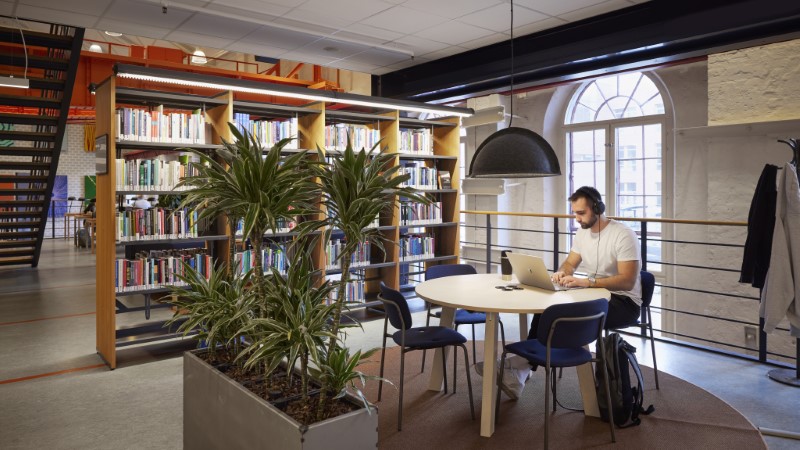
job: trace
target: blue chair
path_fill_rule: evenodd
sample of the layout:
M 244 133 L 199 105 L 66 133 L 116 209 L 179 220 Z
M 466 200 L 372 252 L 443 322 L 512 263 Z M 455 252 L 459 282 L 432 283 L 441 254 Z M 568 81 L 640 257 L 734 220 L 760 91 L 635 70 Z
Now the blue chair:
M 655 285 L 655 279 L 652 273 L 645 271 L 641 271 L 640 274 L 642 294 L 642 305 L 643 321 L 639 320 L 613 328 L 618 329 L 637 326 L 642 327 L 646 327 L 649 331 L 649 338 L 651 342 L 651 347 L 656 388 L 660 389 L 659 385 L 654 336 L 652 318 L 650 305 L 653 297 Z M 605 333 L 608 334 L 608 329 Z
M 608 309 L 608 301 L 603 298 L 589 301 L 552 305 L 542 313 L 536 339 L 530 339 L 506 345 L 502 354 L 502 360 L 510 353 L 523 357 L 530 363 L 545 367 L 546 380 L 545 391 L 545 429 L 544 436 L 545 448 L 548 448 L 550 395 L 552 389 L 553 401 L 553 411 L 556 411 L 556 385 L 555 368 L 579 366 L 588 362 L 596 362 L 602 366 L 607 400 L 609 407 L 609 417 L 613 417 L 606 365 L 602 358 L 605 353 L 604 343 L 602 338 L 605 319 Z M 495 416 L 498 421 L 501 391 L 500 387 L 505 365 L 501 363 L 498 383 Z M 595 340 L 598 342 L 599 350 L 595 359 L 585 346 Z M 616 442 L 613 420 L 608 422 L 613 442 Z
M 462 348 L 464 353 L 472 419 L 475 417 L 468 354 L 465 344 L 466 338 L 455 330 L 446 327 L 436 326 L 431 326 L 411 328 L 412 320 L 407 301 L 401 293 L 388 287 L 381 281 L 378 299 L 383 303 L 385 311 L 385 318 L 380 371 L 380 377 L 384 377 L 384 366 L 387 337 L 391 337 L 395 343 L 401 347 L 401 356 L 398 413 L 398 431 L 401 431 L 402 421 L 404 367 L 405 353 L 416 350 L 423 350 L 441 348 L 450 346 Z M 457 349 L 454 348 L 453 387 L 453 393 L 456 393 L 456 385 Z M 444 380 L 444 392 L 447 393 L 447 377 L 445 357 L 442 361 Z M 388 328 L 389 322 L 399 330 L 389 335 Z M 378 402 L 381 398 L 383 383 L 379 383 Z
M 426 281 L 442 277 L 461 275 L 470 275 L 478 273 L 473 266 L 466 264 L 449 264 L 447 265 L 441 265 L 431 266 L 426 270 L 425 277 Z M 473 355 L 473 362 L 477 361 L 476 353 L 475 324 L 485 324 L 486 320 L 486 313 L 482 312 L 474 312 L 462 309 L 458 309 L 455 313 L 454 322 L 454 328 L 457 330 L 460 325 L 471 325 L 473 339 L 472 343 Z M 441 318 L 441 311 L 431 313 L 431 304 L 428 303 L 426 326 L 429 326 L 431 317 Z M 504 328 L 502 322 L 498 321 L 500 326 L 501 337 L 504 346 L 505 342 Z M 422 372 L 424 372 L 426 354 L 423 352 Z

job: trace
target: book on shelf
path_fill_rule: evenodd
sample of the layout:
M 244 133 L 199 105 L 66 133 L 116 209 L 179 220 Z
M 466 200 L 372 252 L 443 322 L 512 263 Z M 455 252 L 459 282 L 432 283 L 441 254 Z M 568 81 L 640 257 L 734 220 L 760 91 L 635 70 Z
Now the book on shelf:
M 116 140 L 161 143 L 186 144 L 206 144 L 206 124 L 204 116 L 198 108 L 190 113 L 173 112 L 169 113 L 163 113 L 163 104 L 152 110 L 123 107 L 117 109 L 115 114 L 116 126 Z
M 451 176 L 449 172 L 447 171 L 443 171 L 439 172 L 439 188 L 442 189 L 452 189 Z

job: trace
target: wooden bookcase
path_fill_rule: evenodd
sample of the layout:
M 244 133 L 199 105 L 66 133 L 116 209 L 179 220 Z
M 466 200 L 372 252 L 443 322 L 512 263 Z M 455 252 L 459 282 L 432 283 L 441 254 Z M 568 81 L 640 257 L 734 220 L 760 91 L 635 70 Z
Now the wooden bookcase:
M 325 147 L 325 126 L 329 123 L 361 124 L 380 132 L 382 151 L 397 153 L 400 149 L 400 132 L 406 128 L 426 128 L 432 131 L 433 155 L 399 154 L 394 164 L 410 161 L 450 172 L 452 189 L 432 189 L 428 192 L 442 203 L 442 223 L 417 227 L 436 239 L 436 253 L 434 257 L 413 261 L 418 266 L 457 262 L 459 255 L 459 200 L 458 191 L 459 119 L 424 120 L 401 118 L 397 110 L 377 110 L 373 112 L 327 109 L 324 103 L 294 106 L 234 100 L 233 92 L 224 92 L 214 96 L 204 96 L 118 87 L 116 78 L 112 77 L 96 88 L 97 136 L 108 135 L 108 173 L 97 176 L 97 244 L 96 301 L 97 351 L 112 370 L 117 366 L 117 350 L 124 346 L 177 337 L 162 327 L 164 320 L 150 320 L 128 327 L 119 318 L 121 314 L 138 313 L 144 309 L 149 319 L 150 303 L 146 295 L 146 307 L 126 308 L 117 300 L 120 296 L 165 292 L 166 288 L 119 294 L 115 289 L 115 261 L 120 245 L 146 245 L 150 243 L 168 243 L 176 240 L 152 240 L 120 244 L 115 241 L 115 218 L 118 202 L 114 159 L 122 152 L 133 150 L 168 152 L 181 147 L 204 149 L 219 148 L 223 139 L 232 140 L 227 122 L 233 122 L 235 113 L 243 112 L 260 117 L 283 118 L 297 116 L 298 148 L 313 150 Z M 172 144 L 116 141 L 115 110 L 122 105 L 163 105 L 173 109 L 202 110 L 207 124 L 211 125 L 211 133 L 206 133 L 206 145 Z M 374 306 L 380 280 L 394 288 L 400 288 L 400 268 L 410 263 L 400 261 L 400 247 L 387 244 L 385 257 L 374 252 L 370 265 L 353 269 L 365 282 L 366 295 L 362 306 Z M 205 242 L 211 254 L 223 259 L 228 255 L 226 235 L 231 232 L 224 218 L 218 218 L 214 235 L 186 240 Z M 380 219 L 380 232 L 392 242 L 397 242 L 409 228 L 400 225 L 399 208 L 396 202 L 394 209 Z M 325 259 L 324 243 L 320 242 L 313 252 L 316 266 L 324 269 Z M 291 239 L 293 233 L 281 233 L 280 237 Z M 325 275 L 335 275 L 337 271 L 331 270 Z M 336 151 L 330 151 L 327 156 L 335 156 Z

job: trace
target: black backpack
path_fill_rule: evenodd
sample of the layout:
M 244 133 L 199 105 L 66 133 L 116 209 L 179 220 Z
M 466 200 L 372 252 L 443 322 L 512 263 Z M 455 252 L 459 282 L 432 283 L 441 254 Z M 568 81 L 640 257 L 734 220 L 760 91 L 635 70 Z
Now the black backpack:
M 654 411 L 652 404 L 647 409 L 643 408 L 643 397 L 644 383 L 639 365 L 634 353 L 636 349 L 620 337 L 619 333 L 612 333 L 603 339 L 606 353 L 605 358 L 609 380 L 611 402 L 613 410 L 613 421 L 619 428 L 640 425 L 640 415 L 648 415 Z M 596 369 L 597 390 L 597 400 L 602 420 L 608 422 L 608 413 L 602 367 L 598 365 Z M 632 387 L 629 368 L 633 370 L 636 376 L 637 385 Z

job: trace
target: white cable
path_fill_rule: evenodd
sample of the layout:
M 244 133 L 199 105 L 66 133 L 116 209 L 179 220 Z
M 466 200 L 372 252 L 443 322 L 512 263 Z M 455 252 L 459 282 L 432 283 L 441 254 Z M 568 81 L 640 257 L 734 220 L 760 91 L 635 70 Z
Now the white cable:
M 22 26 L 17 17 L 15 16 L 14 18 L 18 25 L 20 31 L 23 47 L 23 49 L 25 57 L 25 66 L 23 78 L 27 79 L 28 62 L 28 58 L 26 44 L 23 31 L 22 30 Z

